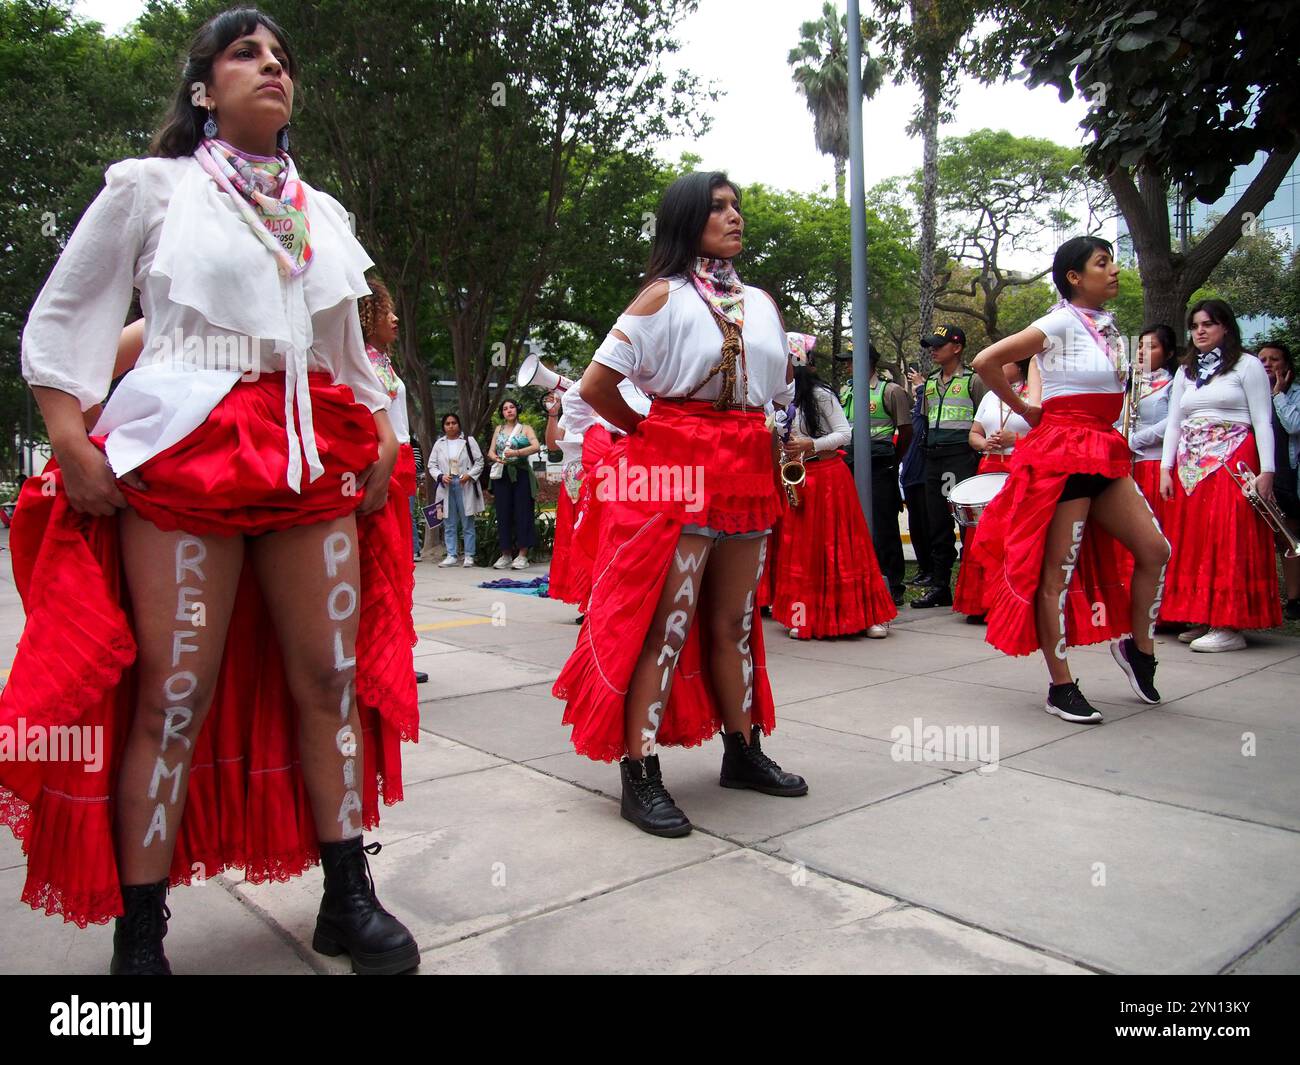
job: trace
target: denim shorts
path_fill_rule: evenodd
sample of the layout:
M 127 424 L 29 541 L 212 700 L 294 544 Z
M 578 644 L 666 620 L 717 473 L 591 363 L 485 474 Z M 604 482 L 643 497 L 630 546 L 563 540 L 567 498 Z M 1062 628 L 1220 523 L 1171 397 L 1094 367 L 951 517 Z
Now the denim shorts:
M 747 540 L 760 538 L 768 535 L 772 531 L 768 529 L 756 531 L 733 533 L 721 532 L 713 529 L 706 525 L 695 525 L 683 525 L 681 532 L 685 534 L 705 536 L 716 542 L 731 540 Z

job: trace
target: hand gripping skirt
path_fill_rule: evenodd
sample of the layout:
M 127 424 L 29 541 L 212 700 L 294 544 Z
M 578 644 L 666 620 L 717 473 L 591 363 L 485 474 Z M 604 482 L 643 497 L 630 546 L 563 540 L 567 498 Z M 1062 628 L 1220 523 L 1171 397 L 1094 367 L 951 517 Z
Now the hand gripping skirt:
M 1273 534 L 1222 465 L 1187 494 L 1175 475 L 1174 499 L 1169 503 L 1167 534 L 1174 549 L 1168 564 L 1160 619 L 1240 629 L 1267 628 L 1282 624 L 1279 586 Z M 1258 473 L 1259 463 L 1254 434 L 1250 432 L 1227 461 L 1234 467 L 1241 461 Z
M 51 461 L 44 474 L 25 483 L 11 531 L 14 574 L 27 616 L 8 684 L 0 694 L 0 726 L 100 726 L 104 757 L 92 773 L 86 761 L 0 762 L 0 819 L 21 841 L 28 861 L 23 901 L 79 925 L 104 922 L 122 912 L 113 836 L 112 803 L 122 750 L 134 711 L 135 644 L 121 564 L 117 518 L 80 515 L 68 505 L 58 464 Z M 241 866 L 250 881 L 285 880 L 317 862 L 318 844 L 296 748 L 296 709 L 289 694 L 276 639 L 250 565 L 242 573 L 211 711 L 196 742 L 187 798 L 170 875 L 173 886 Z M 362 498 L 338 488 L 378 457 L 373 418 L 348 390 L 322 374 L 309 375 L 316 436 L 325 474 L 295 494 L 286 486 L 282 374 L 236 384 L 198 430 L 140 467 L 147 493 L 122 487 L 132 507 L 160 528 L 204 535 L 256 535 L 352 514 Z M 361 577 L 356 689 L 366 759 L 360 787 L 365 826 L 377 825 L 380 800 L 390 805 L 402 797 L 400 741 L 418 736 L 418 717 L 413 668 L 411 529 L 407 501 L 415 485 L 410 456 L 394 473 L 386 509 L 358 519 Z
M 806 463 L 804 484 L 798 489 L 800 505 L 787 509 L 780 523 L 772 607 L 772 617 L 788 628 L 797 628 L 800 639 L 832 637 L 859 633 L 876 624 L 884 624 L 898 614 L 881 572 L 851 474 L 838 453 Z
M 1067 478 L 1074 473 L 1090 473 L 1112 478 L 1127 477 L 1132 459 L 1127 443 L 1113 427 L 1123 401 L 1123 394 L 1084 394 L 1050 399 L 1044 404 L 1042 422 L 1019 442 L 1013 454 L 1010 479 L 982 514 L 973 554 L 984 569 L 988 583 L 986 641 L 1008 655 L 1026 655 L 1039 651 L 1035 604 L 1048 529 Z M 1086 522 L 1075 569 L 1067 588 L 1065 615 L 1065 644 L 1075 646 L 1104 642 L 1127 634 L 1131 627 L 1131 595 L 1126 575 L 1132 570 L 1132 555 L 1094 522 Z
M 624 698 L 656 608 L 683 524 L 705 525 L 721 531 L 744 532 L 771 528 L 783 503 L 773 456 L 772 435 L 759 412 L 716 411 L 707 402 L 656 403 L 633 435 L 617 442 L 590 481 L 599 505 L 599 540 L 585 619 L 576 646 L 554 685 L 553 694 L 566 703 L 562 721 L 572 727 L 571 740 L 576 751 L 597 760 L 615 761 L 624 755 Z M 709 681 L 706 626 L 696 623 L 691 627 L 677 664 L 670 698 L 662 716 L 658 744 L 695 747 L 719 731 L 722 721 Z M 754 607 L 751 650 L 754 671 L 754 722 L 769 734 L 776 723 L 766 668 L 761 622 Z M 697 607 L 696 622 L 708 613 L 707 597 Z
M 974 545 L 980 534 L 982 522 L 971 529 L 962 529 L 966 541 L 963 551 L 955 589 L 953 611 L 969 615 L 982 615 L 987 611 L 988 577 L 975 554 Z M 976 475 L 998 472 L 1009 472 L 1012 455 L 988 454 L 981 458 Z

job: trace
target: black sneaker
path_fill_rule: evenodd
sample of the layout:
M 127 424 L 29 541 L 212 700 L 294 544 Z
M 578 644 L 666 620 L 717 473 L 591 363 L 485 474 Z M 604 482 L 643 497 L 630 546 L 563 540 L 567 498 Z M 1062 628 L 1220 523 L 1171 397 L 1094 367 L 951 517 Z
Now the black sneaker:
M 980 614 L 972 614 L 966 616 L 966 623 L 972 625 L 987 625 L 987 615 L 983 613 Z
M 1154 656 L 1140 651 L 1131 637 L 1126 637 L 1111 644 L 1110 648 L 1112 655 L 1126 675 L 1135 693 L 1147 704 L 1156 704 L 1160 702 L 1160 696 L 1154 685 L 1154 676 L 1157 662 Z
M 914 609 L 922 609 L 938 607 L 952 607 L 954 603 L 952 593 L 946 585 L 932 587 L 920 598 L 911 602 L 910 607 Z
M 1077 682 L 1070 682 L 1065 684 L 1050 685 L 1045 710 L 1067 721 L 1079 723 L 1101 723 L 1103 719 L 1101 713 L 1089 704 L 1078 687 Z
M 1284 609 L 1284 615 L 1287 620 L 1300 620 L 1300 598 L 1294 598 L 1286 601 Z

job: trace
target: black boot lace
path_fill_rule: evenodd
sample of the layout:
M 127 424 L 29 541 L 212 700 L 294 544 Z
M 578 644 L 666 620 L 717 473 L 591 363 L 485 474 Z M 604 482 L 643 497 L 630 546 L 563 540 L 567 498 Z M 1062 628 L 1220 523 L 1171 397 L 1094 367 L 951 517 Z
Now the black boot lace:
M 124 917 L 124 930 L 129 961 L 135 967 L 146 967 L 158 960 L 162 952 L 161 940 L 166 924 L 171 918 L 169 907 L 163 901 L 150 898 L 146 902 L 131 909 Z

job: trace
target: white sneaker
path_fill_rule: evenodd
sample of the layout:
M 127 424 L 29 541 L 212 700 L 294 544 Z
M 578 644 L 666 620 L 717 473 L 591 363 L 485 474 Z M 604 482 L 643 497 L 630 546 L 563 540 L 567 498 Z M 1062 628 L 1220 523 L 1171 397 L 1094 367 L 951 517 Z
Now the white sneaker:
M 1210 630 L 1209 625 L 1197 625 L 1189 629 L 1178 635 L 1177 639 L 1184 644 L 1189 644 L 1207 634 Z
M 529 561 L 524 557 L 516 557 L 512 563 L 510 563 L 510 568 L 514 570 L 523 570 L 529 568 Z
M 459 560 L 457 556 L 449 554 L 438 564 L 440 568 L 445 568 L 457 565 Z
M 509 567 L 511 565 L 509 556 L 501 555 L 493 564 L 493 568 L 497 570 L 503 570 Z
M 1227 628 L 1211 628 L 1205 635 L 1191 642 L 1190 650 L 1200 652 L 1222 652 L 1239 650 L 1247 648 L 1247 642 L 1243 634 L 1238 630 Z
M 795 627 L 789 630 L 788 634 L 791 639 L 800 639 L 799 628 Z
M 464 568 L 474 568 L 476 565 L 474 558 L 472 555 L 465 556 L 463 564 Z
M 882 639 L 888 636 L 889 630 L 887 624 L 876 624 L 869 627 L 866 634 L 868 638 L 877 639 Z

